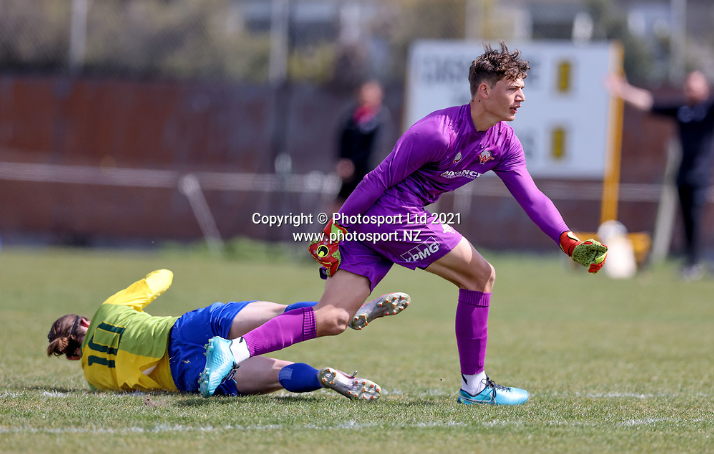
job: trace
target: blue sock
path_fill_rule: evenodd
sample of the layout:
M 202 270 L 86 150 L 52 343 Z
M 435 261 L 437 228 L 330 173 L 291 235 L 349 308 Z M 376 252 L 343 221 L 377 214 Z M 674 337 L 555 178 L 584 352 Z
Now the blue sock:
M 288 305 L 284 311 L 285 312 L 287 312 L 291 310 L 300 308 L 305 307 L 312 307 L 319 303 L 316 301 L 310 301 L 308 302 L 298 302 Z
M 318 370 L 305 363 L 296 363 L 283 367 L 279 372 L 279 383 L 288 391 L 296 393 L 311 392 L 322 388 L 317 376 Z

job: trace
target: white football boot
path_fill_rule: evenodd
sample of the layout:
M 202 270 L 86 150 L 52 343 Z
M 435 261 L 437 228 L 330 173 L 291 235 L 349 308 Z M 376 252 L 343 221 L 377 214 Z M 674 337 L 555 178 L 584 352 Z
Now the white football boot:
M 370 401 L 378 399 L 381 395 L 381 387 L 372 381 L 362 378 L 355 377 L 356 372 L 350 376 L 336 369 L 327 367 L 318 372 L 318 379 L 321 385 L 325 388 L 331 389 L 344 396 L 354 400 L 361 400 Z
M 394 315 L 398 314 L 406 309 L 409 305 L 411 301 L 407 293 L 396 292 L 383 295 L 363 305 L 356 313 L 350 322 L 349 327 L 356 330 L 360 330 L 367 326 L 373 320 L 385 316 Z

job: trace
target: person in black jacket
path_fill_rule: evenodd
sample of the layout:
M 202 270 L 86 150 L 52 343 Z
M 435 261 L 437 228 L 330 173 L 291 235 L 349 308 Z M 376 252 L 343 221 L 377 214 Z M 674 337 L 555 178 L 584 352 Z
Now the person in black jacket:
M 351 109 L 342 122 L 339 130 L 336 172 L 342 181 L 341 187 L 336 199 L 334 211 L 337 211 L 367 173 L 373 169 L 383 157 L 380 149 L 382 136 L 389 120 L 389 113 L 382 102 L 384 95 L 381 85 L 375 81 L 368 81 L 361 85 L 358 92 L 356 105 Z
M 700 241 L 702 216 L 711 179 L 714 151 L 714 100 L 711 95 L 708 81 L 701 71 L 693 71 L 687 75 L 683 85 L 684 100 L 679 102 L 665 103 L 656 101 L 651 92 L 631 85 L 623 78 L 611 77 L 608 84 L 611 93 L 621 97 L 627 103 L 640 110 L 671 117 L 677 121 L 682 152 L 681 160 L 676 179 L 684 225 L 685 243 L 685 263 L 681 276 L 683 280 L 693 280 L 701 278 L 705 273 L 705 268 L 701 262 L 701 248 Z

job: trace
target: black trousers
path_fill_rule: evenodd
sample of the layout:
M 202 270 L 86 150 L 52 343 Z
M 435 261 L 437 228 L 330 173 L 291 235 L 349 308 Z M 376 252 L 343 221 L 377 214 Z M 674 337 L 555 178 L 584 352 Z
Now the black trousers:
M 692 265 L 697 264 L 700 260 L 700 245 L 702 217 L 706 201 L 708 185 L 700 185 L 678 184 L 678 191 L 684 226 L 685 240 L 685 255 L 686 265 Z

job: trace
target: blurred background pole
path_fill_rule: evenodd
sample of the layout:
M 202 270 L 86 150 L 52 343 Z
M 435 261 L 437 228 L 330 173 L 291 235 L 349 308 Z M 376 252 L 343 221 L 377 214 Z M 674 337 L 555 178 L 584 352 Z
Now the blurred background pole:
M 290 45 L 290 0 L 272 0 L 271 7 L 271 17 L 269 69 L 269 82 L 272 88 L 273 96 L 273 121 L 271 135 L 271 154 L 274 170 L 278 178 L 278 187 L 276 203 L 271 203 L 271 207 L 277 207 L 279 214 L 290 212 L 288 196 L 286 189 L 292 174 L 292 164 L 290 156 L 286 149 L 286 140 L 291 98 L 291 91 L 288 80 L 288 65 Z M 283 235 L 288 233 L 287 229 L 270 229 L 271 240 L 284 240 Z
M 198 222 L 210 252 L 215 257 L 220 257 L 224 251 L 224 243 L 217 228 L 216 223 L 201 189 L 199 182 L 196 176 L 192 174 L 187 174 L 180 178 L 178 184 L 179 191 L 187 197 L 193 212 Z
M 73 73 L 80 71 L 83 66 L 86 43 L 87 17 L 89 0 L 72 0 L 71 23 L 69 51 L 69 70 Z
M 666 164 L 664 174 L 664 178 L 653 234 L 653 241 L 650 259 L 651 263 L 659 263 L 664 261 L 668 256 L 673 235 L 678 205 L 678 196 L 675 181 L 677 171 L 681 157 L 680 143 L 677 139 L 673 139 L 668 142 Z
M 492 38 L 492 25 L 490 23 L 492 12 L 492 4 L 493 0 L 467 0 L 466 5 L 466 20 L 464 30 L 465 39 L 470 40 L 486 40 Z
M 483 38 L 483 0 L 467 0 L 466 4 L 465 27 L 464 26 L 466 40 L 478 40 Z
M 601 206 L 601 224 L 607 221 L 618 219 L 619 186 L 621 166 L 621 152 L 624 117 L 624 102 L 622 98 L 615 96 L 611 96 L 608 116 L 610 120 L 609 129 L 609 143 L 606 167 L 603 182 L 603 192 Z M 612 70 L 619 74 L 624 74 L 623 66 L 624 62 L 624 46 L 618 41 L 612 43 L 611 50 L 613 56 Z
M 363 38 L 361 5 L 357 3 L 349 2 L 345 2 L 340 5 L 339 10 L 339 25 L 338 40 L 341 46 L 359 43 Z
M 669 76 L 672 83 L 680 83 L 684 76 L 684 71 L 686 52 L 686 18 L 687 0 L 671 0 L 670 5 L 672 20 L 671 49 L 670 50 L 671 59 L 670 72 Z
M 270 53 L 269 60 L 269 82 L 274 86 L 278 86 L 284 83 L 287 77 L 287 71 L 288 49 L 289 44 L 288 39 L 289 15 L 289 0 L 272 0 L 271 11 Z

